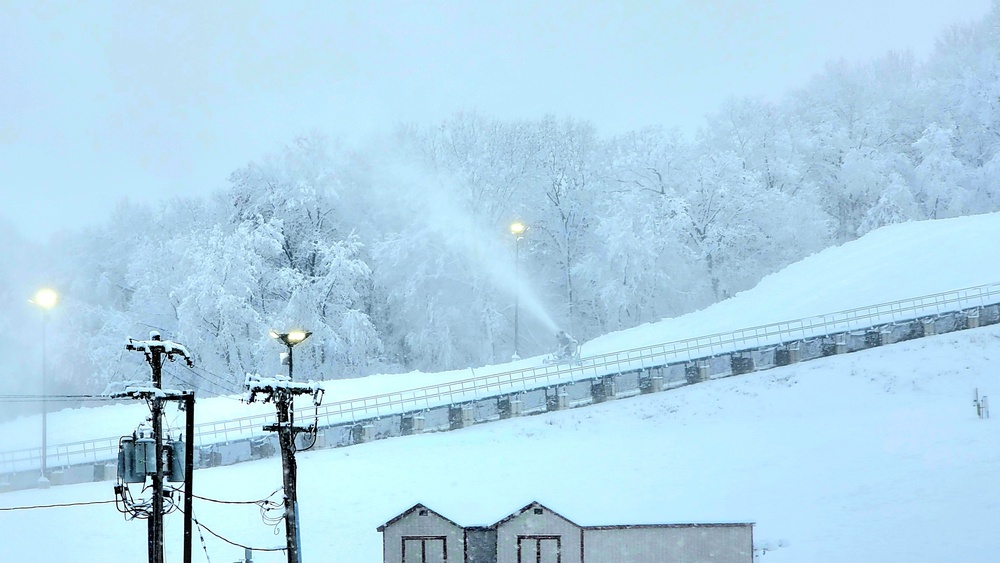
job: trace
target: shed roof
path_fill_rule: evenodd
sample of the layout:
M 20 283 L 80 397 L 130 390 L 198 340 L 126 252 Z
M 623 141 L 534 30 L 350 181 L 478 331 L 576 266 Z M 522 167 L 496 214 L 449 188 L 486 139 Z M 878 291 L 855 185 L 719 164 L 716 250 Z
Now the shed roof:
M 646 523 L 638 524 L 599 525 L 582 525 L 543 505 L 539 501 L 534 501 L 504 517 L 492 525 L 481 525 L 465 526 L 464 528 L 482 530 L 495 529 L 530 509 L 537 508 L 543 508 L 557 517 L 581 529 L 594 530 L 624 528 L 660 528 L 703 527 L 728 527 L 753 526 L 753 522 L 704 522 L 657 524 Z M 463 526 L 422 504 L 418 503 L 379 527 L 377 531 L 382 532 L 386 527 L 391 525 L 418 509 L 425 509 L 456 527 L 462 528 Z M 475 503 L 466 504 L 460 503 L 455 503 L 447 508 L 451 508 L 462 516 L 469 517 L 474 513 L 478 513 L 483 508 Z
M 462 526 L 448 518 L 420 503 L 417 504 L 400 514 L 390 520 L 377 528 L 377 532 L 383 532 L 385 528 L 397 522 L 415 511 L 422 509 L 427 511 L 442 519 L 458 528 L 462 528 Z
M 577 527 L 581 527 L 576 523 L 536 501 L 534 501 L 519 510 L 518 510 L 492 525 L 491 528 L 497 528 L 509 521 L 519 516 L 530 509 L 541 508 L 561 519 Z

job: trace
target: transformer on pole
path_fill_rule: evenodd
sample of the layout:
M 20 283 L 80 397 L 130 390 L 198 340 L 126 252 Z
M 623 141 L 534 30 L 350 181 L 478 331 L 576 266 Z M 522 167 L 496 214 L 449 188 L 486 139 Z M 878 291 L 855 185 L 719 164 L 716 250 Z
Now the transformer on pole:
M 128 339 L 126 350 L 142 352 L 152 369 L 152 385 L 131 385 L 111 396 L 145 399 L 151 406 L 150 426 L 140 425 L 131 438 L 125 436 L 120 442 L 118 469 L 119 484 L 115 486 L 116 497 L 121 503 L 120 510 L 128 517 L 148 517 L 148 563 L 164 563 L 163 550 L 164 480 L 175 482 L 184 480 L 185 486 L 185 517 L 184 540 L 185 563 L 191 562 L 191 505 L 193 478 L 193 452 L 194 398 L 193 391 L 170 391 L 162 389 L 162 363 L 164 355 L 172 362 L 176 356 L 182 357 L 189 365 L 193 365 L 186 347 L 174 342 L 162 340 L 159 332 L 151 331 L 149 340 L 141 341 Z M 164 450 L 162 420 L 164 401 L 182 401 L 186 409 L 186 433 L 185 442 L 175 441 Z M 134 502 L 128 490 L 128 483 L 144 483 L 147 477 L 151 478 L 151 499 L 149 505 Z M 171 497 L 171 510 L 175 506 Z M 164 461 L 168 464 L 165 474 Z

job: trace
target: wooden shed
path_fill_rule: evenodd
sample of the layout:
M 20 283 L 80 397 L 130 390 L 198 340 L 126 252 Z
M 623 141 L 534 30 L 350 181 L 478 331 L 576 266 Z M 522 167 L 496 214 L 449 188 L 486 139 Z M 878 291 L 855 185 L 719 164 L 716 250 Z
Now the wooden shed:
M 497 532 L 497 555 L 496 563 L 583 563 L 583 540 L 581 527 L 555 512 L 536 502 L 533 502 L 493 525 Z
M 383 563 L 465 563 L 465 528 L 419 503 L 377 528 L 383 535 Z
M 533 502 L 492 525 L 463 527 L 419 503 L 377 529 L 383 533 L 384 563 L 564 563 L 753 563 L 752 523 L 667 524 L 648 525 L 581 526 L 537 502 Z

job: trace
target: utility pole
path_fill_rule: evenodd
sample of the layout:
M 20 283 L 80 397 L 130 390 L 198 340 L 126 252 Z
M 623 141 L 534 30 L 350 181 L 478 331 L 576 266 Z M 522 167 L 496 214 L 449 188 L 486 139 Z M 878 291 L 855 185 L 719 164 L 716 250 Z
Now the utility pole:
M 193 365 L 188 352 L 184 346 L 170 341 L 163 341 L 158 331 L 151 331 L 149 340 L 145 341 L 127 340 L 126 349 L 130 351 L 139 351 L 143 353 L 152 370 L 152 381 L 153 389 L 143 393 L 151 399 L 152 411 L 152 428 L 155 445 L 155 471 L 151 473 L 152 483 L 152 502 L 151 511 L 148 521 L 148 563 L 164 563 L 163 550 L 163 482 L 164 478 L 163 465 L 164 453 L 162 437 L 162 424 L 163 402 L 167 398 L 162 392 L 162 360 L 165 355 L 172 361 L 175 355 L 183 357 L 189 365 Z M 192 428 L 188 428 L 186 452 L 189 458 L 185 462 L 187 466 L 192 460 L 193 439 Z M 187 417 L 191 418 L 190 424 L 193 428 L 193 395 L 192 393 Z M 186 514 L 190 514 L 190 504 L 191 492 L 188 488 L 185 501 Z M 185 524 L 185 541 L 189 539 L 190 534 L 189 525 Z M 189 484 L 191 471 L 185 477 L 185 483 Z M 186 547 L 186 556 L 190 548 Z M 175 399 L 180 397 L 169 397 Z
M 193 493 L 194 452 L 195 402 L 193 390 L 183 394 L 185 410 L 185 466 L 184 485 L 185 489 L 184 508 L 184 528 L 183 563 L 193 563 L 193 557 L 192 547 Z
M 282 461 L 286 536 L 287 556 L 287 563 L 301 563 L 301 539 L 298 515 L 297 490 L 297 467 L 295 457 L 295 436 L 301 432 L 316 433 L 316 423 L 309 427 L 296 427 L 293 423 L 293 396 L 308 394 L 313 396 L 314 405 L 319 406 L 322 400 L 323 390 L 316 383 L 296 383 L 292 380 L 293 372 L 292 348 L 306 339 L 311 333 L 303 331 L 293 331 L 286 333 L 271 331 L 269 335 L 287 345 L 288 352 L 284 359 L 289 367 L 289 375 L 285 377 L 280 375 L 273 378 L 262 378 L 258 375 L 247 374 L 245 384 L 247 393 L 246 402 L 253 403 L 258 395 L 265 395 L 263 402 L 273 401 L 276 408 L 277 423 L 263 427 L 265 431 L 277 432 Z
M 277 431 L 279 440 L 282 461 L 285 514 L 287 553 L 289 563 L 301 563 L 300 541 L 301 537 L 298 520 L 297 485 L 297 465 L 295 457 L 295 446 L 294 442 L 297 431 L 306 431 L 310 429 L 300 429 L 293 426 L 290 413 L 293 403 L 291 394 L 286 392 L 278 392 L 275 403 L 277 411 L 277 425 L 265 426 L 264 431 Z
M 521 283 L 519 272 L 519 265 L 520 261 L 519 254 L 519 246 L 527 227 L 518 221 L 511 224 L 510 229 L 515 238 L 515 258 L 514 262 L 515 268 L 514 280 L 515 278 L 514 305 L 514 334 L 513 338 L 514 344 L 514 351 L 511 359 L 515 361 L 520 359 L 519 350 L 519 340 L 518 336 L 519 328 L 519 299 Z

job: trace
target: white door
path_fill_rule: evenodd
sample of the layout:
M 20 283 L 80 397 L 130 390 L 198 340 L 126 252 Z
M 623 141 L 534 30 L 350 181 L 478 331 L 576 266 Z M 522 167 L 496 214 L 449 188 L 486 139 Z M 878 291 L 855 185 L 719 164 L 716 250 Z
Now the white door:
M 561 563 L 561 538 L 558 536 L 518 536 L 518 563 Z
M 447 563 L 446 538 L 443 536 L 421 537 L 406 536 L 402 538 L 402 563 Z

